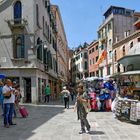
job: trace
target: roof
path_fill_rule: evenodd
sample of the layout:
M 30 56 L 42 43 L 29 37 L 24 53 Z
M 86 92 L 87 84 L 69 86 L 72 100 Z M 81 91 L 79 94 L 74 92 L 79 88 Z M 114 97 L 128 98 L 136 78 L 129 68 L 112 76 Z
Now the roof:
M 114 6 L 110 6 L 107 10 L 103 15 L 106 16 L 106 14 L 110 11 L 115 8 L 124 9 L 126 8 Z

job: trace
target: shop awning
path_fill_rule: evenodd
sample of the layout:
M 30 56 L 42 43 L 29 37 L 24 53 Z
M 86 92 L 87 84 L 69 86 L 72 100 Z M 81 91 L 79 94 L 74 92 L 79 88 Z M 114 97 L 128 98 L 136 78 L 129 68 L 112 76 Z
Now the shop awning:
M 130 71 L 122 73 L 121 75 L 140 75 L 140 70 L 136 70 L 138 71 Z

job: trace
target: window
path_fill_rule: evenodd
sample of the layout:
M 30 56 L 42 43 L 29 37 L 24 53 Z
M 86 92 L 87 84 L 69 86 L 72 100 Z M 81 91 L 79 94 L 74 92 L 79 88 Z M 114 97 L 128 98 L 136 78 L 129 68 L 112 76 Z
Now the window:
M 92 48 L 92 52 L 94 52 L 94 48 Z
M 19 36 L 15 38 L 15 45 L 14 54 L 14 58 L 24 58 L 25 57 L 25 53 L 24 40 L 24 35 L 19 35 Z
M 98 60 L 98 55 L 96 58 L 96 63 Z
M 108 66 L 107 75 L 110 75 L 111 73 L 111 68 L 112 67 Z
M 94 72 L 90 72 L 90 77 L 95 76 L 95 73 Z
M 103 68 L 104 67 L 100 68 L 100 76 L 103 77 Z
M 37 3 L 36 5 L 36 23 L 39 28 L 39 8 Z
M 84 56 L 84 58 L 87 59 L 88 57 L 87 58 L 87 53 L 85 51 Z
M 43 60 L 44 64 L 47 64 L 47 49 L 44 49 L 43 52 Z
M 125 46 L 123 46 L 123 56 L 125 56 Z
M 117 54 L 115 49 L 114 56 L 114 60 L 117 61 Z
M 137 38 L 137 42 L 140 42 L 140 38 Z
M 104 48 L 104 45 L 101 45 L 101 50 L 105 49 Z
M 96 50 L 98 50 L 98 44 L 96 47 Z
M 96 76 L 99 76 L 99 71 L 96 71 Z
M 133 42 L 130 43 L 130 48 L 134 47 L 133 46 Z
M 43 30 L 44 35 L 46 33 L 45 30 L 45 26 L 44 15 L 42 18 Z
M 101 35 L 99 31 L 98 36 L 98 38 L 101 38 Z
M 109 23 L 108 26 L 108 31 L 112 30 L 111 29 L 111 23 Z
M 109 57 L 111 60 L 112 56 L 112 51 L 109 51 Z
M 17 1 L 14 6 L 14 23 L 17 24 L 21 23 L 22 15 L 22 5 L 20 1 Z
M 93 57 L 92 64 L 94 64 L 94 59 Z
M 89 54 L 91 54 L 91 50 L 89 50 Z
M 88 68 L 88 64 L 89 63 L 85 62 L 85 70 L 89 69 Z
M 40 60 L 42 60 L 43 51 L 42 48 L 42 41 L 39 37 L 37 40 L 37 58 Z
M 49 7 L 48 6 L 48 2 L 49 1 L 45 0 L 45 8 Z
M 91 58 L 90 60 L 90 66 L 92 63 Z
M 48 67 L 52 69 L 52 55 L 50 51 L 47 51 L 47 59 Z
M 112 41 L 113 40 L 109 39 L 109 45 L 112 45 Z

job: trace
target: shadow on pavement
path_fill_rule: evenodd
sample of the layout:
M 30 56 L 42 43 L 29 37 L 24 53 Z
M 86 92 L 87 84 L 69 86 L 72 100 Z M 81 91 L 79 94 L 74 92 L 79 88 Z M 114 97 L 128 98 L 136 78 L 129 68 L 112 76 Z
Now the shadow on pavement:
M 36 132 L 37 128 L 40 128 L 41 126 L 41 129 L 47 132 L 45 129 L 44 124 L 48 127 L 47 128 L 47 129 L 52 125 L 47 126 L 47 125 L 49 124 L 45 124 L 47 122 L 54 117 L 59 114 L 63 113 L 64 111 L 64 107 L 62 106 L 51 106 L 51 107 L 43 105 L 24 105 L 27 109 L 29 113 L 29 116 L 26 118 L 17 117 L 17 118 L 13 120 L 18 124 L 15 126 L 10 126 L 10 128 L 4 128 L 3 125 L 3 119 L 4 118 L 0 117 L 0 124 L 1 122 L 0 129 L 0 140 L 25 140 L 33 136 Z
M 89 134 L 92 135 L 104 135 L 106 134 L 102 131 L 90 131 Z

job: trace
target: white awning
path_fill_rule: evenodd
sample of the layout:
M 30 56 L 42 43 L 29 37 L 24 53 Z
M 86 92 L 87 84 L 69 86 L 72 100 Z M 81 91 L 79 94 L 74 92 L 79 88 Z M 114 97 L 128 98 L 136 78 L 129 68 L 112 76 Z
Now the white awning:
M 138 71 L 130 71 L 122 73 L 121 75 L 140 75 L 140 70 L 136 70 Z

